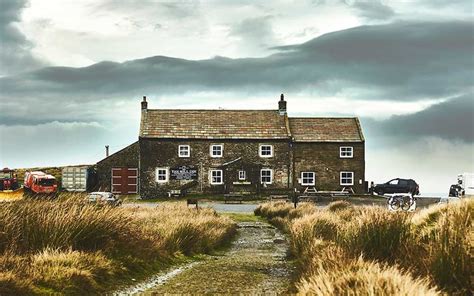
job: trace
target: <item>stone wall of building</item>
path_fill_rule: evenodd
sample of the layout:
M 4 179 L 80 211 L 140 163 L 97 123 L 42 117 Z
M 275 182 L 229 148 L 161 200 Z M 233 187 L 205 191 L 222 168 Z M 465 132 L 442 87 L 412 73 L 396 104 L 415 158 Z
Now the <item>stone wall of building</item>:
M 301 172 L 316 172 L 316 189 L 320 191 L 323 190 L 340 190 L 344 187 L 352 187 L 356 193 L 364 193 L 365 171 L 365 155 L 364 142 L 358 143 L 297 143 L 293 143 L 294 163 L 295 187 L 302 191 L 306 187 L 298 183 L 298 178 L 301 178 Z M 347 171 L 354 172 L 354 186 L 340 186 L 340 171 Z M 348 146 L 353 147 L 353 158 L 341 158 L 339 147 Z
M 112 168 L 139 168 L 139 142 L 135 142 L 121 150 L 98 162 L 96 166 L 97 174 L 97 188 L 94 190 L 107 191 L 111 191 L 111 176 Z
M 166 183 L 157 183 L 156 178 L 156 167 L 174 168 L 184 166 L 190 166 L 197 169 L 197 179 L 194 186 L 188 189 L 188 192 L 205 193 L 224 193 L 238 191 L 253 191 L 268 192 L 281 189 L 287 190 L 291 185 L 291 161 L 289 144 L 287 140 L 206 140 L 198 140 L 156 139 L 140 138 L 140 193 L 143 198 L 149 198 L 166 195 L 168 191 L 185 187 L 189 180 L 170 180 Z M 209 174 L 210 169 L 222 169 L 224 176 L 224 185 L 210 185 Z M 263 187 L 260 183 L 260 171 L 263 168 L 273 169 L 273 183 Z M 273 145 L 273 158 L 263 158 L 259 156 L 259 144 L 268 144 Z M 223 144 L 223 157 L 213 158 L 210 154 L 210 147 L 214 144 Z M 178 145 L 191 145 L 191 157 L 178 157 Z M 239 182 L 237 175 L 239 170 L 246 170 L 248 182 Z

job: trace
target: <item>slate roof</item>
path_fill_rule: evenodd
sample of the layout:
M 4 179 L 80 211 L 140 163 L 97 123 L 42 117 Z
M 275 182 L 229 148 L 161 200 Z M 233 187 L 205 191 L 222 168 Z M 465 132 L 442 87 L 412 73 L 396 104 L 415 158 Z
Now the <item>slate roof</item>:
M 142 114 L 140 129 L 140 137 L 145 138 L 197 139 L 288 139 L 292 137 L 295 142 L 362 142 L 364 139 L 358 118 L 289 118 L 285 115 L 280 115 L 278 110 L 194 110 L 146 109 Z
M 161 109 L 157 110 L 149 109 L 142 113 L 140 132 L 140 137 L 163 138 L 202 139 L 287 139 L 289 136 L 285 116 L 280 116 L 277 110 L 171 110 Z
M 362 142 L 364 139 L 360 124 L 358 118 L 289 118 L 289 124 L 292 136 L 295 142 Z

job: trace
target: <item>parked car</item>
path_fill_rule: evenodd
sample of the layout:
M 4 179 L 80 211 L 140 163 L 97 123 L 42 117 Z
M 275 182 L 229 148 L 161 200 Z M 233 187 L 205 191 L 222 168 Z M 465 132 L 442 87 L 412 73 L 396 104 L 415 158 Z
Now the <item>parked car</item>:
M 87 202 L 101 204 L 105 204 L 113 206 L 120 206 L 122 203 L 122 201 L 116 197 L 113 193 L 109 192 L 93 192 L 87 195 Z
M 374 186 L 373 191 L 379 195 L 398 193 L 409 193 L 413 195 L 419 195 L 419 186 L 414 180 L 410 179 L 406 179 L 396 178 L 382 184 L 378 184 Z
M 449 193 L 449 197 L 457 197 L 462 196 L 462 192 L 463 190 L 461 186 L 457 184 L 454 184 L 450 186 Z

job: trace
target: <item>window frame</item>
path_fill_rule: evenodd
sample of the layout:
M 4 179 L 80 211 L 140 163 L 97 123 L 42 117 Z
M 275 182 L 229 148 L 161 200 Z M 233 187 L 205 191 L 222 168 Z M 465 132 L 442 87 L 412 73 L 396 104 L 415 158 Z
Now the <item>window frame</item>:
M 222 144 L 211 144 L 210 147 L 210 156 L 213 158 L 221 158 L 223 157 L 224 149 L 224 145 Z M 220 153 L 220 155 L 214 155 L 213 152 L 214 152 L 213 147 L 219 147 L 221 148 Z
M 190 145 L 179 145 L 178 148 L 178 157 L 183 158 L 189 158 L 191 154 L 191 149 Z M 181 155 L 181 148 L 187 147 L 187 155 Z
M 260 183 L 262 184 L 266 183 L 264 184 L 273 184 L 273 169 L 272 169 L 265 168 L 260 170 Z M 263 182 L 262 178 L 263 178 L 262 172 L 264 171 L 269 171 L 270 173 L 270 182 Z M 268 177 L 267 175 L 266 177 Z
M 273 145 L 269 144 L 260 144 L 259 147 L 259 156 L 262 158 L 269 158 L 273 157 L 274 153 L 274 149 Z M 263 155 L 262 153 L 263 149 L 262 148 L 265 147 L 270 147 L 270 155 Z
M 353 158 L 354 156 L 354 147 L 352 146 L 340 146 L 340 158 Z M 343 151 L 343 149 L 349 149 L 349 151 Z M 350 155 L 343 155 L 343 153 L 346 154 L 348 154 L 349 152 L 350 151 Z
M 223 174 L 223 170 L 216 169 L 213 169 L 209 170 L 209 181 L 210 185 L 220 185 L 224 184 L 224 182 L 223 178 L 224 178 Z M 219 182 L 213 182 L 213 172 L 220 172 L 220 177 L 221 181 Z
M 340 174 L 340 185 L 343 186 L 353 186 L 354 184 L 355 175 L 353 171 L 341 171 Z M 343 183 L 343 179 L 348 179 L 348 177 L 343 177 L 343 174 L 346 174 L 349 173 L 351 174 L 351 183 Z
M 315 172 L 311 171 L 305 171 L 301 172 L 301 185 L 304 186 L 315 186 L 316 177 Z M 312 183 L 305 183 L 304 180 L 305 179 L 304 174 L 312 174 Z
M 170 173 L 169 171 L 169 167 L 157 167 L 155 170 L 155 181 L 158 183 L 165 183 L 169 182 L 169 177 Z M 160 170 L 164 170 L 165 172 L 165 180 L 160 180 L 158 179 L 159 175 L 158 171 Z
M 245 181 L 247 179 L 246 176 L 246 171 L 244 170 L 239 170 L 238 173 L 238 180 L 241 181 Z M 241 173 L 243 173 L 243 177 L 242 178 Z

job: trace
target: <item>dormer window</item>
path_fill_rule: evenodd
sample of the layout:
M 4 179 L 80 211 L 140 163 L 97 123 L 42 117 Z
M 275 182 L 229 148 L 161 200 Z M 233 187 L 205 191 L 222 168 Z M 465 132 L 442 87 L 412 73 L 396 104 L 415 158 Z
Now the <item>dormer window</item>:
M 179 145 L 178 148 L 178 156 L 181 157 L 190 157 L 190 146 L 188 145 Z
M 274 146 L 270 145 L 263 144 L 259 146 L 259 156 L 263 158 L 268 158 L 273 157 L 273 147 Z
M 217 145 L 211 145 L 210 148 L 210 156 L 214 158 L 218 158 L 223 157 L 223 145 L 221 144 Z

